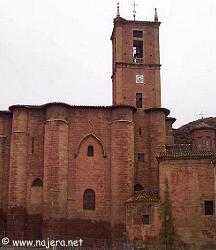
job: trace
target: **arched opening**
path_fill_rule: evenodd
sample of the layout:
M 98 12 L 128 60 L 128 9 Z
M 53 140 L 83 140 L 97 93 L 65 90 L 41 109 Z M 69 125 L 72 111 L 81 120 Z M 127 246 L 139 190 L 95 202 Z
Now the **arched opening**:
M 43 187 L 43 183 L 41 179 L 40 178 L 36 178 L 32 183 L 32 187 Z
M 30 199 L 29 210 L 31 214 L 42 214 L 42 210 L 43 192 L 43 181 L 39 178 L 35 178 L 32 183 L 31 188 Z
M 86 210 L 95 210 L 95 193 L 92 189 L 89 189 L 85 190 L 83 197 L 83 209 Z
M 77 158 L 79 154 L 81 146 L 84 142 L 85 140 L 89 138 L 93 138 L 97 143 L 99 143 L 100 146 L 102 151 L 103 157 L 106 158 L 107 156 L 106 152 L 105 151 L 102 143 L 100 139 L 99 139 L 93 134 L 89 134 L 83 138 L 80 142 L 78 146 L 75 154 L 75 158 Z
M 140 184 L 136 184 L 134 187 L 134 191 L 136 192 L 137 191 L 142 191 L 143 190 L 143 186 Z
M 93 146 L 88 146 L 87 152 L 87 156 L 92 157 L 94 156 L 94 150 Z

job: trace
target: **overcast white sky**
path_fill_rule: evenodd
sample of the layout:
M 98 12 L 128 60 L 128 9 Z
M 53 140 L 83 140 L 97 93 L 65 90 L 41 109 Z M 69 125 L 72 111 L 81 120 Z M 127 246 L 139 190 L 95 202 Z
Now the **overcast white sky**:
M 111 77 L 111 43 L 110 38 L 114 18 L 116 14 L 116 0 L 107 1 L 95 0 L 85 1 L 61 0 L 0 0 L 0 109 L 5 109 L 14 104 L 41 104 L 53 101 L 58 101 L 80 105 L 111 105 L 112 101 Z M 216 14 L 216 0 L 137 0 L 137 20 L 153 20 L 154 7 L 158 8 L 159 19 L 162 23 L 160 30 L 160 44 L 162 68 L 161 73 L 162 85 L 162 106 L 171 110 L 171 116 L 177 117 L 176 127 L 202 117 L 198 114 L 203 113 L 205 117 L 216 116 Z M 120 0 L 120 16 L 132 20 L 132 0 Z

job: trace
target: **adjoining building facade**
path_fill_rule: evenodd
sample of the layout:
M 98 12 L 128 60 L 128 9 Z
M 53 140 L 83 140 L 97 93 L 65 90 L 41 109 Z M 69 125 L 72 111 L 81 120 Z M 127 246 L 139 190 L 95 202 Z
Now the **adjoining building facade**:
M 129 240 L 132 244 L 181 245 L 187 246 L 215 245 L 215 177 L 214 173 L 215 141 L 215 130 L 205 124 L 193 130 L 193 145 L 175 145 L 172 129 L 175 118 L 169 117 L 169 110 L 161 107 L 160 61 L 159 44 L 159 23 L 156 13 L 154 21 L 131 21 L 123 18 L 118 14 L 114 21 L 114 26 L 111 38 L 113 47 L 112 81 L 113 87 L 113 105 L 108 107 L 84 106 L 74 106 L 63 103 L 50 103 L 39 106 L 27 105 L 12 105 L 8 111 L 0 111 L 0 230 L 12 239 L 40 239 L 53 238 L 62 239 L 83 238 L 89 246 L 106 239 L 108 243 Z

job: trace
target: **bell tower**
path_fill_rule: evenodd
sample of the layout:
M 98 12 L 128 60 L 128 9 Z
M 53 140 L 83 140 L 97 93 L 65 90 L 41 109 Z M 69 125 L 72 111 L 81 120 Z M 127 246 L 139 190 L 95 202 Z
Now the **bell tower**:
M 155 14 L 154 21 L 145 21 L 127 20 L 121 17 L 118 9 L 117 15 L 114 21 L 114 26 L 111 38 L 112 42 L 112 53 L 113 59 L 112 70 L 113 92 L 113 104 L 122 104 L 134 106 L 139 109 L 144 109 L 152 107 L 161 107 L 160 72 L 160 64 L 159 41 L 159 30 L 160 22 L 158 22 L 157 12 L 155 8 Z
M 169 111 L 161 107 L 160 59 L 159 42 L 159 29 L 160 23 L 158 20 L 157 10 L 155 9 L 154 21 L 139 21 L 135 20 L 135 15 L 136 11 L 134 9 L 134 20 L 127 20 L 121 17 L 118 8 L 116 17 L 114 20 L 114 26 L 111 38 L 112 42 L 112 69 L 113 105 L 128 105 L 136 107 L 136 111 L 133 116 L 134 130 L 134 190 L 136 191 L 137 187 L 142 190 L 158 190 L 159 186 L 158 182 L 159 174 L 158 163 L 156 158 L 163 149 L 165 145 L 166 131 L 165 132 L 166 122 L 166 117 L 169 113 Z

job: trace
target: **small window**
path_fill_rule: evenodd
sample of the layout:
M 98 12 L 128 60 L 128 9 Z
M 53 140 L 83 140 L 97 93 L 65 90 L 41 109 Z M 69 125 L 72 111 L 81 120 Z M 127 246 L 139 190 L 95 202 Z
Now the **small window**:
M 41 179 L 39 178 L 37 178 L 33 181 L 32 186 L 33 187 L 43 187 L 43 183 Z
M 140 137 L 142 134 L 142 129 L 143 128 L 139 127 L 139 133 Z
M 139 153 L 138 152 L 137 157 L 138 162 L 144 162 L 144 153 Z
M 143 186 L 140 184 L 136 184 L 134 187 L 134 191 L 136 192 L 137 191 L 142 191 L 143 190 Z
M 149 224 L 150 224 L 149 217 L 149 215 L 143 215 L 142 218 L 142 223 L 146 225 Z
M 88 189 L 86 190 L 85 191 L 83 197 L 83 209 L 86 210 L 95 210 L 95 192 L 93 190 L 89 189 Z
M 142 93 L 136 93 L 136 107 L 138 108 L 142 108 Z
M 209 200 L 204 202 L 205 210 L 205 215 L 213 215 L 214 211 L 213 202 L 212 200 Z
M 142 38 L 143 36 L 143 31 L 134 30 L 133 33 L 133 37 Z
M 92 157 L 94 156 L 94 150 L 93 146 L 88 146 L 87 152 L 87 156 Z

